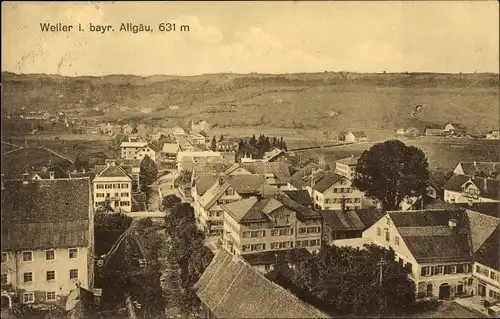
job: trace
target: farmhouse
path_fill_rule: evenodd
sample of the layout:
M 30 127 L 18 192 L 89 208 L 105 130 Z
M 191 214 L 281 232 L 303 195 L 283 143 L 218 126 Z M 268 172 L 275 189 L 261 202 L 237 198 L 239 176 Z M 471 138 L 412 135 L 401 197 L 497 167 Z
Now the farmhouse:
M 152 161 L 157 162 L 160 160 L 161 151 L 158 147 L 151 143 L 148 143 L 148 144 L 139 149 L 136 153 L 135 158 L 139 160 L 143 160 L 147 155 Z
M 348 142 L 356 143 L 357 142 L 364 142 L 368 140 L 367 136 L 366 136 L 365 132 L 361 131 L 348 131 L 342 138 L 341 136 L 341 140 Z
M 450 122 L 445 126 L 443 130 L 444 134 L 455 135 L 460 135 L 465 133 L 466 132 L 466 128 L 459 124 Z
M 236 163 L 232 165 L 229 169 L 225 171 L 225 174 L 230 176 L 235 175 L 243 175 L 258 174 L 265 179 L 266 183 L 279 189 L 285 188 L 289 182 L 290 178 L 289 165 L 285 163 L 278 162 L 274 163 L 264 162 L 254 162 L 252 163 L 242 163 L 240 164 Z
M 161 160 L 162 162 L 171 163 L 175 163 L 177 157 L 177 153 L 178 153 L 180 149 L 179 144 L 175 143 L 164 143 L 163 147 L 161 151 Z
M 29 304 L 49 303 L 62 304 L 77 284 L 86 289 L 93 289 L 94 277 L 94 237 L 93 212 L 89 178 L 58 179 L 35 181 L 27 179 L 2 181 L 1 268 L 2 290 L 19 298 L 22 303 Z
M 426 128 L 425 131 L 425 135 L 428 136 L 443 136 L 444 134 L 442 129 L 430 128 Z
M 500 202 L 500 180 L 498 180 L 462 175 L 455 175 L 449 179 L 442 187 L 444 191 L 444 201 L 450 203 L 468 203 L 472 204 L 477 203 L 496 203 Z

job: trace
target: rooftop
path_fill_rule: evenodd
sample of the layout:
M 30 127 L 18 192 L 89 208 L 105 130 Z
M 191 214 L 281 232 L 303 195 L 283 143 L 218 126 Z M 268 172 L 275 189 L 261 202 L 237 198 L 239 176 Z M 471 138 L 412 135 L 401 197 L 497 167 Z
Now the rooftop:
M 221 249 L 215 256 L 195 286 L 196 293 L 200 299 L 211 311 L 216 318 L 329 318 L 326 314 L 300 300 L 290 292 L 267 279 L 250 265 L 241 259 L 229 253 L 225 249 Z
M 305 206 L 313 206 L 313 202 L 307 190 L 284 190 L 283 193 L 290 198 L 296 202 L 297 202 Z
M 129 147 L 140 148 L 145 146 L 149 144 L 146 142 L 129 142 L 125 141 L 127 142 L 122 142 L 120 145 L 121 148 L 125 147 Z
M 464 175 L 453 175 L 441 188 L 449 191 L 462 192 L 463 188 L 467 187 L 471 184 L 475 185 L 479 190 L 482 197 L 495 200 L 500 200 L 500 180 L 490 179 L 478 177 L 472 177 Z
M 337 160 L 336 162 L 339 163 L 350 166 L 354 166 L 357 165 L 359 157 L 350 156 L 350 157 L 345 158 Z
M 294 249 L 274 251 L 269 251 L 246 254 L 240 256 L 248 263 L 253 266 L 258 265 L 275 264 L 277 257 L 284 257 L 288 252 L 292 251 L 296 254 L 292 255 L 297 259 L 294 261 L 302 261 L 312 259 L 313 257 L 307 249 L 303 248 L 294 248 Z
M 317 179 L 315 185 L 314 183 L 313 189 L 319 192 L 323 192 L 325 191 L 342 179 L 345 178 L 344 176 L 337 174 L 331 171 L 327 171 L 323 176 L 319 175 L 316 176 Z
M 175 143 L 164 143 L 162 150 L 163 153 L 174 153 L 176 154 L 179 150 L 179 144 Z

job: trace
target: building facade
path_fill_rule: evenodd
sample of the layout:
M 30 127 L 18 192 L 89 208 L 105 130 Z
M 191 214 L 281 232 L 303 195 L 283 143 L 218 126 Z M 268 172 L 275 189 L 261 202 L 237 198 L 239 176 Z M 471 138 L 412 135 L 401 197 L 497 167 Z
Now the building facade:
M 149 144 L 146 142 L 141 142 L 138 141 L 134 142 L 123 142 L 120 144 L 121 156 L 122 159 L 137 159 L 137 152 L 141 149 L 147 146 Z
M 329 171 L 314 178 L 314 173 L 311 181 L 313 186 L 305 186 L 312 198 L 316 209 L 327 210 L 337 210 L 348 209 L 353 210 L 362 208 L 362 201 L 364 197 L 364 193 L 351 186 L 352 182 L 346 177 Z
M 500 180 L 470 176 L 462 175 L 455 175 L 443 185 L 444 195 L 443 200 L 448 203 L 468 203 L 472 204 L 477 203 L 496 203 L 500 202 Z
M 354 157 L 352 154 L 351 157 L 340 159 L 336 161 L 335 168 L 335 173 L 346 177 L 351 180 L 355 177 L 356 166 L 358 162 L 359 157 Z
M 108 201 L 112 209 L 116 211 L 122 210 L 126 212 L 131 212 L 132 208 L 132 177 L 119 165 L 114 162 L 110 162 L 97 173 L 92 183 L 93 187 L 94 207 L 96 208 L 102 205 L 107 201 Z

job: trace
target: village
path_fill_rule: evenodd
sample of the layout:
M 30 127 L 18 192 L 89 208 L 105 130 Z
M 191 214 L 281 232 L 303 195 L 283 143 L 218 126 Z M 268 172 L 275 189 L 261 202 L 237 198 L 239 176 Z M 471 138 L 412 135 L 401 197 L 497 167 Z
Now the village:
M 498 249 L 500 194 L 500 162 L 459 162 L 441 186 L 424 179 L 419 190 L 388 207 L 374 191 L 368 197 L 366 186 L 355 181 L 361 174 L 360 157 L 353 155 L 337 160 L 332 168 L 320 158 L 297 161 L 298 150 L 289 151 L 283 138 L 256 134 L 251 137 L 232 138 L 212 135 L 210 123 L 192 120 L 190 128 L 175 127 L 144 134 L 143 128 L 127 126 L 116 129 L 111 124 L 99 125 L 101 134 L 111 134 L 118 149 L 116 158 L 80 159 L 42 160 L 19 171 L 2 168 L 2 303 L 12 312 L 40 310 L 74 312 L 82 306 L 86 315 L 123 314 L 127 316 L 149 316 L 156 312 L 168 317 L 252 317 L 242 308 L 235 308 L 234 301 L 222 297 L 244 289 L 251 295 L 245 302 L 257 305 L 264 294 L 273 300 L 287 300 L 295 305 L 288 309 L 265 309 L 258 317 L 328 317 L 334 314 L 363 313 L 360 309 L 346 310 L 328 301 L 323 307 L 294 291 L 307 283 L 292 281 L 292 288 L 282 280 L 298 269 L 305 271 L 326 254 L 381 249 L 387 256 L 363 266 L 385 275 L 393 262 L 403 275 L 401 284 L 407 283 L 416 304 L 434 301 L 437 311 L 460 306 L 463 315 L 491 316 L 498 314 L 500 295 L 500 273 Z M 30 158 L 30 152 L 40 151 L 36 146 L 1 143 L 14 147 L 2 157 Z M 366 143 L 368 139 L 363 131 L 344 133 L 341 143 Z M 375 144 L 364 152 L 363 157 L 378 145 L 407 146 L 394 139 Z M 456 135 L 459 129 L 451 123 L 442 128 L 440 134 Z M 364 311 L 392 311 L 376 304 Z M 124 282 L 116 276 L 130 276 L 134 278 Z M 309 288 L 309 295 L 316 295 L 314 288 Z M 219 282 L 235 283 L 220 286 Z

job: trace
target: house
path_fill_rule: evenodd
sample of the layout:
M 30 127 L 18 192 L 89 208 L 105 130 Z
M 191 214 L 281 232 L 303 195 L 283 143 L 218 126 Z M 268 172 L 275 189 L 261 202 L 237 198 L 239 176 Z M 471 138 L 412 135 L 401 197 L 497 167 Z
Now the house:
M 428 136 L 443 136 L 444 134 L 442 129 L 434 128 L 426 128 L 425 131 L 425 135 Z
M 375 208 L 369 208 L 365 209 L 352 210 L 346 211 L 330 210 L 320 211 L 324 221 L 323 230 L 324 239 L 328 242 L 345 239 L 354 238 L 361 238 L 363 232 L 385 215 L 382 211 Z
M 215 163 L 217 164 L 207 164 L 194 166 L 192 170 L 191 179 L 190 186 L 191 184 L 191 196 L 193 199 L 193 204 L 195 212 L 200 210 L 199 203 L 199 198 L 205 194 L 214 184 L 217 180 L 219 176 L 225 176 L 224 171 L 230 166 L 225 164 Z
M 345 209 L 355 210 L 361 208 L 362 208 L 362 200 L 364 197 L 364 193 L 351 186 L 352 182 L 346 177 L 330 171 L 325 172 L 313 173 L 311 184 L 306 187 L 312 198 L 316 209 L 327 210 L 341 210 L 344 204 Z
M 189 140 L 191 144 L 196 145 L 205 145 L 206 143 L 206 136 L 203 135 L 198 133 L 193 133 L 189 135 L 187 139 Z
M 448 203 L 484 203 L 488 202 L 492 203 L 496 203 L 500 202 L 500 180 L 491 179 L 462 175 L 453 175 L 442 187 L 444 194 L 444 201 Z
M 164 143 L 163 147 L 161 151 L 161 161 L 167 163 L 175 163 L 176 161 L 178 151 L 179 153 L 180 148 L 179 144 L 175 143 Z
M 198 134 L 204 137 L 204 144 L 207 144 L 211 142 L 211 140 L 209 136 L 206 132 L 202 130 L 203 131 L 198 132 Z
M 196 121 L 191 121 L 191 131 L 197 133 L 201 132 L 199 131 L 204 131 L 205 133 L 209 133 L 211 129 L 211 128 L 210 124 L 206 121 L 205 120 L 201 120 L 201 121 L 194 122 Z
M 303 256 L 306 260 L 310 254 L 316 254 L 319 250 L 321 245 L 323 220 L 320 213 L 296 202 L 286 196 L 278 194 L 268 197 L 252 197 L 221 205 L 224 214 L 223 219 L 223 246 L 236 255 L 245 259 L 254 267 L 263 273 L 271 270 L 276 261 L 275 252 L 296 248 L 303 251 Z
M 277 188 L 278 189 L 285 189 L 290 181 L 290 176 L 289 165 L 285 163 L 279 162 L 254 162 L 250 163 L 235 163 L 227 170 L 225 172 L 227 175 L 258 174 L 264 178 L 268 184 Z
M 65 300 L 72 290 L 78 286 L 92 291 L 94 283 L 94 224 L 90 180 L 86 178 L 35 180 L 29 180 L 27 173 L 22 180 L 2 180 L 1 241 L 1 269 L 2 291 L 18 298 L 24 304 L 45 304 L 64 305 Z
M 324 313 L 301 300 L 292 293 L 267 279 L 244 260 L 232 254 L 225 249 L 221 249 L 214 257 L 194 287 L 197 295 L 201 302 L 201 318 L 329 318 Z
M 94 172 L 100 172 L 110 164 L 114 163 L 124 169 L 127 173 L 132 179 L 132 189 L 134 193 L 139 190 L 140 183 L 141 159 L 105 159 L 105 165 L 96 165 Z
M 53 179 L 65 178 L 69 178 L 69 174 L 63 169 L 58 165 L 50 165 L 50 167 L 44 167 L 40 170 L 36 171 L 31 171 L 30 174 L 30 178 L 34 180 Z
M 335 164 L 335 173 L 346 177 L 351 180 L 354 178 L 357 164 L 359 159 L 359 157 L 354 157 L 354 154 L 349 157 L 337 160 Z
M 191 171 L 194 167 L 198 165 L 211 164 L 223 164 L 224 160 L 220 152 L 205 151 L 197 152 L 190 152 L 180 151 L 177 155 L 177 168 L 179 172 L 184 170 Z
M 316 172 L 323 171 L 320 165 L 310 161 L 307 165 L 300 169 L 291 176 L 289 182 L 287 186 L 289 190 L 300 190 L 305 189 L 307 185 L 310 185 L 310 179 L 313 173 Z
M 282 150 L 283 149 L 274 148 L 273 150 L 264 153 L 263 160 L 265 162 L 284 162 L 284 163 L 288 162 L 288 157 L 286 151 Z
M 498 130 L 494 130 L 489 132 L 486 134 L 486 139 L 499 140 L 500 140 L 500 131 Z
M 96 176 L 92 182 L 93 186 L 94 205 L 96 208 L 102 205 L 105 201 L 109 201 L 111 208 L 115 210 L 122 211 L 131 212 L 132 204 L 132 177 L 119 165 L 114 162 L 110 162 L 106 166 L 97 168 L 95 172 Z
M 283 195 L 288 197 L 294 201 L 298 203 L 311 209 L 313 209 L 314 205 L 314 204 L 307 190 L 282 190 L 281 192 Z
M 497 226 L 488 237 L 488 232 L 493 228 L 489 225 L 483 225 L 486 229 L 483 234 L 486 239 L 481 245 L 477 244 L 477 248 L 474 252 L 473 276 L 474 280 L 473 284 L 474 290 L 479 296 L 492 300 L 492 303 L 500 302 L 500 229 L 498 218 L 494 220 L 486 220 L 484 221 L 490 224 L 496 224 Z
M 400 136 L 405 135 L 405 129 L 403 128 L 399 128 L 398 130 L 397 128 L 396 135 Z
M 487 177 L 493 179 L 500 179 L 500 162 L 478 162 L 475 161 L 471 162 L 460 162 L 456 167 L 453 172 L 456 175 L 462 175 L 483 177 Z
M 121 154 L 121 158 L 124 159 L 137 159 L 137 152 L 148 145 L 148 143 L 143 141 L 138 141 L 134 142 L 128 141 L 127 142 L 123 142 L 120 144 Z
M 176 138 L 181 137 L 186 135 L 186 133 L 184 129 L 178 126 L 174 127 L 171 130 L 172 136 L 173 134 Z
M 459 124 L 451 122 L 444 126 L 443 133 L 449 135 L 461 135 L 465 133 L 466 132 L 466 128 Z
M 235 143 L 231 142 L 227 140 L 225 140 L 217 142 L 216 149 L 216 151 L 225 152 L 229 152 L 227 151 L 233 152 L 237 150 L 238 145 Z
M 363 232 L 362 237 L 372 239 L 374 243 L 380 246 L 393 249 L 401 266 L 407 267 L 410 271 L 410 276 L 415 283 L 418 298 L 430 298 L 449 299 L 460 295 L 477 291 L 474 282 L 473 271 L 474 253 L 487 239 L 498 225 L 498 219 L 475 212 L 461 209 L 457 210 L 437 210 L 397 211 L 389 212 L 371 227 Z
M 196 147 L 189 139 L 180 137 L 182 138 L 178 138 L 178 143 L 180 151 L 185 152 L 194 152 L 196 149 Z
M 147 156 L 156 163 L 160 161 L 161 150 L 158 147 L 151 143 L 149 143 L 138 150 L 137 150 L 136 154 L 134 158 L 141 160 L 142 160 Z
M 361 131 L 349 131 L 344 135 L 342 140 L 353 143 L 360 142 L 365 142 L 368 140 L 366 135 L 365 132 Z
M 223 212 L 221 205 L 227 203 L 240 200 L 240 199 L 258 195 L 262 196 L 275 194 L 277 190 L 266 184 L 265 179 L 256 173 L 249 175 L 219 176 L 215 183 L 199 198 L 198 204 L 194 205 L 200 209 L 195 211 L 195 215 L 198 227 L 208 234 L 215 233 L 221 233 L 223 229 Z

